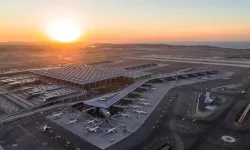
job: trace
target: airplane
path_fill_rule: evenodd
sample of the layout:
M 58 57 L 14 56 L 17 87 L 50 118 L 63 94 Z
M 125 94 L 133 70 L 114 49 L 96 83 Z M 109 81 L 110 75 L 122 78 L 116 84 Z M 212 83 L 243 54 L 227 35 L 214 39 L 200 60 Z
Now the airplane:
M 126 113 L 121 113 L 120 115 L 124 117 L 125 118 L 131 118 L 131 115 L 130 115 Z
M 121 127 L 126 127 L 126 125 L 122 123 L 118 123 L 118 126 Z
M 176 82 L 173 81 L 169 83 L 172 85 L 176 85 Z
M 109 142 L 112 142 L 116 139 L 109 139 Z
M 147 112 L 140 110 L 136 110 L 135 112 L 139 114 L 147 114 Z
M 150 105 L 150 103 L 146 102 L 141 103 L 146 106 Z
M 205 76 L 201 78 L 204 80 L 207 80 L 209 78 Z
M 97 129 L 99 129 L 99 126 L 95 126 L 97 127 L 89 128 L 91 127 L 87 127 L 84 129 L 88 132 L 97 132 Z
M 42 126 L 41 128 L 38 128 L 42 131 L 46 131 L 46 129 L 52 128 L 47 126 L 49 125 L 44 125 L 46 126 Z
M 248 93 L 247 92 L 243 90 L 241 93 L 244 94 Z
M 219 89 L 222 91 L 223 91 L 226 89 L 224 88 Z
M 139 101 L 146 101 L 146 99 L 144 98 L 138 98 Z
M 78 114 L 76 119 L 80 119 L 78 120 L 82 119 L 83 115 L 79 114 Z
M 94 123 L 99 121 L 95 119 L 91 120 L 87 120 L 87 122 L 85 123 L 90 124 L 96 124 Z
M 50 117 L 55 118 L 57 117 L 58 119 L 63 113 L 60 112 L 60 113 L 51 114 L 53 115 Z
M 106 134 L 109 133 L 114 132 L 112 133 L 116 133 L 116 127 L 109 129 L 106 130 Z
M 98 99 L 101 101 L 105 101 L 107 99 L 103 98 Z
M 79 120 L 76 119 L 72 119 L 74 120 L 70 120 L 66 123 L 69 124 L 77 124 L 75 123 Z
M 131 105 L 132 108 L 140 108 L 140 106 L 135 105 Z

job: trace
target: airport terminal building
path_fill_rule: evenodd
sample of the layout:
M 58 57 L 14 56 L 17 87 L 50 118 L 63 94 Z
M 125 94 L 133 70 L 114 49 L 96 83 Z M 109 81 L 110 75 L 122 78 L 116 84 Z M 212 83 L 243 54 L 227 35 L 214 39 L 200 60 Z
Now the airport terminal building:
M 67 84 L 76 86 L 84 89 L 89 90 L 93 88 L 96 88 L 105 86 L 110 85 L 116 82 L 124 82 L 133 83 L 135 80 L 148 77 L 152 74 L 151 73 L 139 71 L 137 70 L 130 70 L 119 68 L 111 68 L 105 67 L 98 65 L 94 65 L 79 64 L 75 65 L 71 65 L 63 67 L 58 68 L 46 69 L 35 70 L 31 71 L 32 73 L 41 75 L 42 77 L 53 79 L 59 82 L 61 82 Z

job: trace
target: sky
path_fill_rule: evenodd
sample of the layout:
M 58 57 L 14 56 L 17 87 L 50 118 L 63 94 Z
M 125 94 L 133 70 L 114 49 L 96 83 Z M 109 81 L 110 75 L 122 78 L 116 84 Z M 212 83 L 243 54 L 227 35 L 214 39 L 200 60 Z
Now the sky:
M 187 41 L 250 41 L 250 0 L 69 0 L 2 0 L 0 7 L 0 42 L 46 42 L 50 41 L 45 31 L 46 26 L 52 21 L 58 18 L 69 18 L 78 22 L 84 31 L 84 33 L 80 39 L 81 42 L 100 42 L 123 43 L 158 42 Z

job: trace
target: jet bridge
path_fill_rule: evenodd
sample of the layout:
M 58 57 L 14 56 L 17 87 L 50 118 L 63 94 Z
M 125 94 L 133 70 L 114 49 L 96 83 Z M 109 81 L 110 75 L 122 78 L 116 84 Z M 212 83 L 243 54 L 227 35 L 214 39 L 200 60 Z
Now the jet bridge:
M 166 74 L 159 76 L 156 77 L 139 80 L 127 87 L 117 93 L 111 97 L 103 101 L 101 101 L 97 99 L 86 101 L 84 103 L 91 106 L 102 108 L 108 108 L 115 104 L 119 101 L 125 97 L 130 94 L 132 94 L 140 96 L 141 94 L 141 93 L 134 91 L 138 88 L 139 88 L 144 85 L 152 86 L 153 84 L 148 82 L 161 79 L 168 81 L 168 79 L 177 80 L 181 77 L 183 78 L 184 76 L 188 78 L 191 75 L 197 75 L 201 74 L 205 75 L 211 73 L 218 73 L 218 71 L 211 70 L 207 70 L 203 69 L 204 70 L 192 71 L 193 72 L 176 73 Z

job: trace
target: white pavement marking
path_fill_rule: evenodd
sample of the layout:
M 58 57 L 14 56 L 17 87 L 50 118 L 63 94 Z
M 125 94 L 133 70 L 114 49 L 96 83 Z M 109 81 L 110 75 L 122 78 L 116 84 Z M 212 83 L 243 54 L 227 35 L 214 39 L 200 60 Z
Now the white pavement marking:
M 41 142 L 37 140 L 37 138 L 32 134 L 20 125 L 17 125 L 25 131 L 31 136 L 40 144 L 41 144 Z
M 228 135 L 224 135 L 220 137 L 222 138 L 221 139 L 226 142 L 232 143 L 236 142 L 236 139 L 233 137 Z

